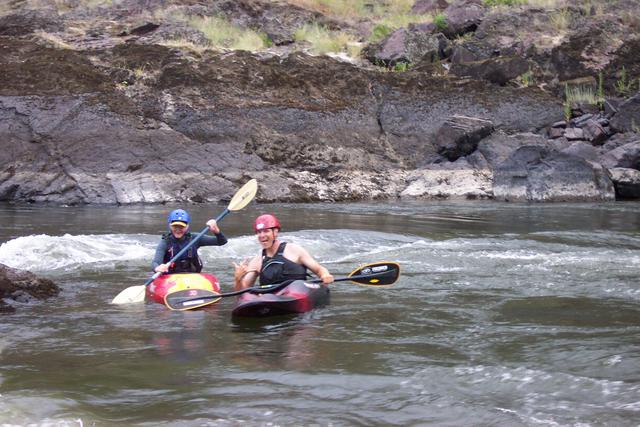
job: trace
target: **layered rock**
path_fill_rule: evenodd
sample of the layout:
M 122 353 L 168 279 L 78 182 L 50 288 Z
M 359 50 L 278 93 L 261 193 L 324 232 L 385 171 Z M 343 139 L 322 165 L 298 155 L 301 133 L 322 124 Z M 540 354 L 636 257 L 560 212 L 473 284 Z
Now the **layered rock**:
M 171 201 L 203 202 L 225 200 L 251 176 L 261 180 L 260 201 L 352 200 L 388 198 L 443 198 L 448 197 L 522 199 L 546 201 L 566 200 L 572 192 L 579 200 L 611 200 L 611 187 L 623 198 L 632 197 L 633 173 L 613 169 L 639 170 L 633 143 L 638 130 L 638 95 L 631 93 L 640 69 L 632 20 L 615 19 L 616 8 L 607 4 L 592 13 L 576 6 L 553 11 L 531 6 L 492 9 L 475 0 L 418 1 L 413 9 L 443 13 L 447 24 L 424 23 L 397 30 L 386 39 L 365 49 L 373 60 L 388 66 L 402 62 L 410 71 L 392 72 L 364 63 L 348 63 L 325 56 L 314 56 L 296 51 L 295 30 L 306 23 L 319 22 L 332 29 L 360 32 L 371 23 L 354 23 L 283 3 L 259 0 L 194 2 L 128 0 L 95 8 L 76 8 L 65 14 L 18 8 L 0 17 L 0 138 L 5 149 L 0 153 L 0 200 L 65 203 L 157 203 Z M 196 16 L 222 15 L 241 26 L 263 30 L 277 46 L 266 53 L 227 52 L 160 45 L 171 38 L 182 37 L 186 43 L 206 43 L 205 35 L 169 14 L 156 13 L 152 23 L 145 12 L 164 9 Z M 592 93 L 617 90 L 620 96 L 575 104 L 562 99 L 566 82 L 587 82 Z M 85 34 L 68 30 L 92 22 Z M 524 151 L 538 159 L 523 165 Z M 594 77 L 600 69 L 607 73 L 600 80 Z M 542 190 L 540 177 L 545 176 L 547 189 Z M 526 175 L 526 185 L 513 177 Z M 632 12 L 635 4 L 622 2 Z

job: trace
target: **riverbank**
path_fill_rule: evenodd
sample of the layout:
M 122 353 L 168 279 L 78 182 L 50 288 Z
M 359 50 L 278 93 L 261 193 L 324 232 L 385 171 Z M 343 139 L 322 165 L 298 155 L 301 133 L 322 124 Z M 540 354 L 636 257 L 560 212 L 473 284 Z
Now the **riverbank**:
M 259 202 L 439 199 L 482 199 L 544 201 L 605 201 L 640 198 L 640 113 L 638 39 L 638 5 L 632 1 L 596 2 L 577 6 L 559 1 L 540 2 L 416 1 L 408 12 L 415 22 L 398 27 L 380 22 L 375 14 L 345 15 L 315 7 L 322 2 L 246 0 L 242 2 L 216 1 L 203 5 L 180 1 L 98 1 L 16 1 L 0 9 L 0 136 L 7 148 L 0 153 L 0 200 L 74 205 L 185 202 L 198 203 L 226 200 L 250 177 L 260 182 Z M 215 42 L 200 20 L 215 18 L 264 35 L 271 43 L 248 51 Z M 331 32 L 352 35 L 351 42 L 323 55 L 298 31 L 312 24 Z M 359 45 L 358 54 L 346 47 Z

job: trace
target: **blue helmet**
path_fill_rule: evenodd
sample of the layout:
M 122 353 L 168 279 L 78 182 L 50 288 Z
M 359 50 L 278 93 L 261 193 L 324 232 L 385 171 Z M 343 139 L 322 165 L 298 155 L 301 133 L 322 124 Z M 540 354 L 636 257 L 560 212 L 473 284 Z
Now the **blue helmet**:
M 190 220 L 190 216 L 189 216 L 188 212 L 182 209 L 176 209 L 171 212 L 168 217 L 168 221 L 169 225 L 181 225 L 185 227 L 189 224 Z

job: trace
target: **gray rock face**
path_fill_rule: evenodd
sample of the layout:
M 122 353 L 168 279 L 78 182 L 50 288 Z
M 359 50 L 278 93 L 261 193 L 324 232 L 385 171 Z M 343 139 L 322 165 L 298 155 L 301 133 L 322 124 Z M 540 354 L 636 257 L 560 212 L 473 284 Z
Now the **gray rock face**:
M 366 40 L 374 23 L 367 19 L 355 24 L 321 14 L 318 9 L 265 0 L 163 1 L 124 0 L 86 9 L 78 1 L 64 2 L 69 10 L 59 14 L 60 2 L 47 0 L 39 11 L 30 10 L 33 2 L 10 1 L 0 24 L 0 200 L 29 202 L 78 203 L 149 203 L 173 201 L 203 202 L 225 200 L 251 176 L 263 181 L 258 201 L 350 200 L 407 197 L 493 197 L 487 181 L 519 147 L 533 145 L 593 162 L 595 152 L 604 166 L 638 169 L 634 146 L 618 149 L 631 142 L 637 119 L 637 99 L 605 105 L 606 118 L 594 105 L 571 105 L 576 118 L 563 126 L 550 126 L 563 118 L 561 80 L 588 81 L 596 88 L 596 70 L 604 69 L 604 89 L 609 96 L 624 66 L 630 78 L 638 75 L 640 63 L 633 25 L 614 13 L 619 6 L 602 3 L 605 13 L 587 17 L 579 7 L 549 10 L 531 5 L 500 9 L 485 7 L 481 0 L 418 1 L 415 8 L 446 8 L 447 34 L 435 34 L 434 23 L 413 24 L 392 34 L 380 60 L 388 66 L 398 61 L 416 64 L 405 72 L 393 72 L 356 61 L 348 63 L 328 57 L 289 52 L 309 47 L 292 34 L 305 23 L 317 22 L 332 30 L 348 30 Z M 554 200 L 568 194 L 603 201 L 606 185 L 596 165 L 590 165 L 594 184 L 588 185 L 587 168 L 546 153 L 528 173 L 531 200 Z M 207 36 L 178 16 L 223 16 L 236 25 L 265 32 L 277 46 L 257 54 L 240 51 L 219 52 L 209 48 Z M 534 176 L 548 165 L 548 158 L 559 164 L 549 169 L 546 193 Z M 561 37 L 555 37 L 553 17 L 570 17 Z M 452 116 L 463 116 L 492 126 L 451 124 Z M 513 88 L 512 79 L 527 71 L 527 87 Z M 630 12 L 638 10 L 637 2 L 624 1 Z M 77 32 L 78 27 L 91 22 L 87 32 Z
M 613 184 L 607 173 L 600 165 L 591 163 L 581 158 L 568 154 L 536 146 L 524 146 L 517 150 L 494 170 L 493 192 L 496 199 L 508 201 L 565 202 L 590 201 L 611 201 L 616 199 Z

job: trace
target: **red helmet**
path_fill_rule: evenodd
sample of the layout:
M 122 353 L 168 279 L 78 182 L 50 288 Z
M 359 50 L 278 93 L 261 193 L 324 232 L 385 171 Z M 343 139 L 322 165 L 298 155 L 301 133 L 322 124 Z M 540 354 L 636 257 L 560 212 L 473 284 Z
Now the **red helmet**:
M 257 217 L 254 224 L 254 229 L 256 233 L 261 230 L 267 229 L 276 228 L 280 231 L 281 226 L 278 220 L 274 215 L 268 214 L 264 214 Z

